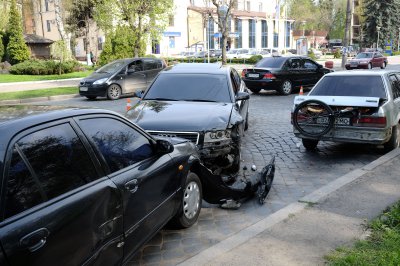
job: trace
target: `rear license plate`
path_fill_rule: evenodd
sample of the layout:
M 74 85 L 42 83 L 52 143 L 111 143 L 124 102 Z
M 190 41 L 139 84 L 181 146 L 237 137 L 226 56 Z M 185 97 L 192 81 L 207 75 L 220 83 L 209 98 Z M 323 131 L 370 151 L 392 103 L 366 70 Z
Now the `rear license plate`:
M 259 78 L 259 74 L 256 74 L 250 73 L 249 72 L 248 77 L 253 78 Z
M 357 67 L 358 65 L 359 64 L 355 62 L 354 64 L 353 61 L 350 65 L 353 67 Z
M 88 91 L 88 87 L 80 87 L 80 91 Z
M 341 118 L 336 118 L 335 121 L 335 125 L 350 125 L 350 118 L 344 117 L 339 117 Z M 328 122 L 328 117 L 320 117 L 322 118 L 317 118 L 317 119 L 316 123 L 319 124 L 327 124 Z

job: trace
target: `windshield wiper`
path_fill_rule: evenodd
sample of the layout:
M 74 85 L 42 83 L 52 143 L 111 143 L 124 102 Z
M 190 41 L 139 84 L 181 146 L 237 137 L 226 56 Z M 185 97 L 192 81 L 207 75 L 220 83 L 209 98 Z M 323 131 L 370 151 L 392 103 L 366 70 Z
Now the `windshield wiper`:
M 177 99 L 164 98 L 158 97 L 160 98 L 146 98 L 142 100 L 152 100 L 167 101 L 177 101 Z
M 200 99 L 184 99 L 184 101 L 188 101 L 199 102 L 219 102 L 217 101 L 212 100 Z

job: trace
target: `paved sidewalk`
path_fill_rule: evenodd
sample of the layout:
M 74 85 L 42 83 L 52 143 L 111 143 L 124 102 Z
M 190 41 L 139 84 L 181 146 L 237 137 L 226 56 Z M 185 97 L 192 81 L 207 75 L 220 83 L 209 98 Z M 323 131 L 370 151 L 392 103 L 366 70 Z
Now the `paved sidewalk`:
M 49 88 L 64 87 L 70 87 L 79 86 L 79 81 L 83 78 L 75 78 L 71 79 L 52 80 L 46 81 L 40 81 L 20 82 L 4 83 L 0 83 L 0 93 L 5 92 L 23 91 L 28 90 L 45 89 Z
M 351 245 L 357 239 L 364 238 L 367 234 L 365 227 L 366 222 L 376 217 L 385 209 L 400 199 L 400 179 L 399 175 L 400 165 L 400 149 L 396 149 L 360 169 L 355 170 L 349 173 L 294 203 L 282 209 L 257 223 L 250 226 L 208 249 L 185 261 L 180 265 L 293 265 L 324 265 L 324 256 L 336 248 L 343 245 Z

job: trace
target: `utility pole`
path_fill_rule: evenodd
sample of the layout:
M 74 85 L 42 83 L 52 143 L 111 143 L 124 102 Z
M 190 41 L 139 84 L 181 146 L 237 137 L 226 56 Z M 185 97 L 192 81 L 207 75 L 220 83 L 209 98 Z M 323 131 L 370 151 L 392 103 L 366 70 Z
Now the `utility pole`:
M 346 21 L 345 28 L 344 41 L 343 46 L 344 46 L 342 54 L 342 62 L 341 66 L 343 70 L 344 69 L 347 58 L 347 50 L 349 41 L 351 17 L 351 9 L 350 0 L 347 0 L 347 4 Z

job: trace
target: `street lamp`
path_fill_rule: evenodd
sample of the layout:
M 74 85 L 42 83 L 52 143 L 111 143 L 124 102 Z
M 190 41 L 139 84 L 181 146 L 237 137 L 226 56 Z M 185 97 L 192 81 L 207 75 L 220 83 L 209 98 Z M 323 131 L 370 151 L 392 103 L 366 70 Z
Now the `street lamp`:
M 379 44 L 380 30 L 382 28 L 379 26 L 376 27 L 378 35 L 377 40 L 377 50 L 378 52 Z

